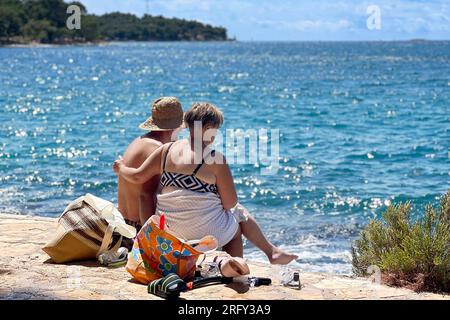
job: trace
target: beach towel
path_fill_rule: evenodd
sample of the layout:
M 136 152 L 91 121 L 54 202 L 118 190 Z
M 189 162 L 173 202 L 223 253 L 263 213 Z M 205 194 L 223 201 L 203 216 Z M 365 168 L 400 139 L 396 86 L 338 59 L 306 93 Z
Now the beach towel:
M 207 235 L 213 235 L 218 241 L 219 247 L 222 247 L 230 242 L 235 236 L 239 227 L 239 223 L 247 220 L 248 212 L 243 206 L 239 204 L 231 210 L 224 210 L 219 196 L 213 193 L 202 193 L 189 190 L 180 189 L 173 192 L 158 195 L 157 200 L 157 207 L 156 214 L 160 215 L 164 213 L 167 225 L 175 236 L 187 240 L 191 240 L 200 239 Z
M 217 249 L 217 240 L 211 236 L 207 236 L 197 241 L 187 242 L 177 238 L 166 229 L 163 221 L 157 216 L 152 216 L 142 228 L 135 239 L 133 248 L 129 254 L 126 269 L 133 277 L 136 281 L 147 285 L 155 280 L 165 277 L 170 274 L 176 274 L 183 280 L 189 281 L 194 278 L 196 269 L 196 263 L 200 255 L 212 252 Z
M 122 241 L 122 237 L 133 238 L 136 236 L 136 229 L 126 224 L 122 216 L 112 203 L 103 199 L 87 194 L 70 203 L 66 208 L 58 220 L 57 228 L 51 240 L 42 248 L 51 258 L 56 263 L 63 263 L 82 260 L 94 259 L 106 251 L 118 249 Z

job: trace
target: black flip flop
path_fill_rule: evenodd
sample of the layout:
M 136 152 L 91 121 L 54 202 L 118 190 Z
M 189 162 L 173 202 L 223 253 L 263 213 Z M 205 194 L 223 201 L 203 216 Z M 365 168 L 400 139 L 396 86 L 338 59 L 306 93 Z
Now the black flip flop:
M 163 278 L 154 281 L 149 284 L 148 289 L 148 293 L 153 294 L 164 299 L 178 299 L 181 293 L 200 288 L 213 285 L 225 284 L 229 284 L 233 283 L 233 278 L 228 278 L 220 276 L 216 277 L 198 279 L 192 282 L 187 283 L 181 279 L 178 275 L 174 274 L 170 274 Z M 255 286 L 269 285 L 271 284 L 271 280 L 267 278 L 249 278 L 249 280 L 255 284 Z

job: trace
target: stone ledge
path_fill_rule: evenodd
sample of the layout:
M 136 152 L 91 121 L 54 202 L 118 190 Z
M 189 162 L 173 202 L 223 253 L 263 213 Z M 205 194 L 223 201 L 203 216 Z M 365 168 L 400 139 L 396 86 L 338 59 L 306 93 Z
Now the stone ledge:
M 0 299 L 69 299 L 130 300 L 139 299 L 154 300 L 159 298 L 148 294 L 146 286 L 133 283 L 130 276 L 123 268 L 109 269 L 98 266 L 96 262 L 89 262 L 78 264 L 57 265 L 48 262 L 48 257 L 41 249 L 55 228 L 57 219 L 26 216 L 0 214 L 0 242 L 2 246 L 0 253 Z M 406 289 L 394 288 L 374 284 L 366 279 L 314 273 L 301 273 L 301 279 L 303 286 L 302 290 L 287 288 L 279 284 L 276 278 L 278 272 L 276 267 L 264 263 L 249 262 L 252 275 L 273 278 L 273 285 L 269 287 L 249 288 L 242 286 L 213 286 L 195 290 L 181 296 L 186 299 L 197 299 L 201 300 L 220 299 L 261 300 L 317 300 L 326 299 L 337 300 L 360 299 L 404 299 L 411 300 L 434 299 L 450 299 L 450 297 L 428 293 L 418 294 Z M 80 278 L 70 278 L 70 276 L 80 274 Z

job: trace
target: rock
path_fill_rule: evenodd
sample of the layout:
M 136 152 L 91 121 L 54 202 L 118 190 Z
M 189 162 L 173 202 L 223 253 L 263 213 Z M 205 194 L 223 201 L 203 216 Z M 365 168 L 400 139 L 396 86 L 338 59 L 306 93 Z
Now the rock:
M 26 216 L 0 214 L 0 241 L 3 245 L 0 254 L 0 299 L 92 299 L 107 300 L 160 299 L 147 293 L 147 287 L 133 282 L 130 275 L 123 268 L 111 269 L 104 268 L 93 262 L 66 264 L 61 265 L 53 264 L 41 249 L 48 240 L 55 229 L 56 219 Z M 222 285 L 203 288 L 182 294 L 182 298 L 207 300 L 216 299 L 264 300 L 278 299 L 282 300 L 353 299 L 450 299 L 450 297 L 428 293 L 417 294 L 409 290 L 374 284 L 366 279 L 338 276 L 329 274 L 301 273 L 302 291 L 280 285 L 276 278 L 278 272 L 276 267 L 264 263 L 248 262 L 253 275 L 272 278 L 273 284 L 269 287 L 250 288 L 246 286 L 234 284 L 227 286 Z

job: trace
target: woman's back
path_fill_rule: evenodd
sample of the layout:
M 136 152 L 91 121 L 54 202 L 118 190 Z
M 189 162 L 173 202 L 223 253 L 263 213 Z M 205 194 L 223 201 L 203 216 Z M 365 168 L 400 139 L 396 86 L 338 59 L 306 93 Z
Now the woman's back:
M 224 166 L 228 169 L 227 163 L 214 163 L 215 156 L 221 156 L 221 154 L 216 155 L 215 152 L 203 147 L 198 151 L 193 148 L 190 140 L 182 140 L 164 146 L 162 151 L 161 164 L 161 179 L 162 191 L 158 197 L 156 215 L 165 214 L 167 224 L 174 235 L 186 239 L 198 239 L 206 235 L 215 235 L 221 247 L 225 245 L 235 237 L 238 230 L 237 218 L 224 208 L 217 183 L 221 178 L 226 179 L 223 173 Z M 202 152 L 200 150 L 207 150 Z
M 207 192 L 218 193 L 216 183 L 217 179 L 216 174 L 216 163 L 214 163 L 216 153 L 213 151 L 203 151 L 203 148 L 197 151 L 189 140 L 181 140 L 176 142 L 168 144 L 164 146 L 161 166 L 162 170 L 161 181 L 162 189 L 162 193 L 172 192 L 177 189 L 185 189 L 200 192 Z

